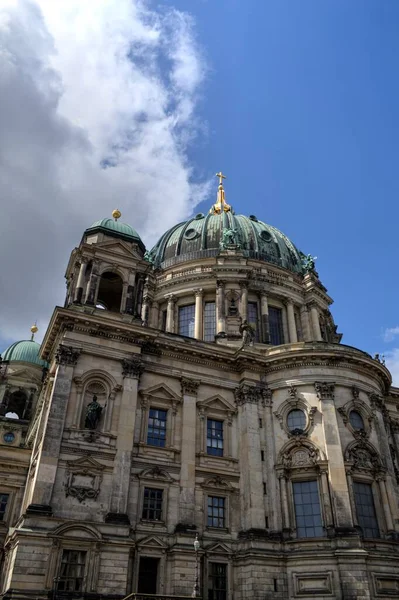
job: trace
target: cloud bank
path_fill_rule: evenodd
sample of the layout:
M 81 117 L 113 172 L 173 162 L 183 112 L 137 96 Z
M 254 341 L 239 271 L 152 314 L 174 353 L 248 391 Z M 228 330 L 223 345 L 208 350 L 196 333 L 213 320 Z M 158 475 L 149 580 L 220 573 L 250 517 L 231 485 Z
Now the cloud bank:
M 135 226 L 149 246 L 169 226 L 185 218 L 207 193 L 207 184 L 194 182 L 196 175 L 188 158 L 190 146 L 203 126 L 198 116 L 198 101 L 204 78 L 204 62 L 195 41 L 193 23 L 189 15 L 175 10 L 155 11 L 138 0 L 3 0 L 0 9 L 0 248 L 2 259 L 0 274 L 0 341 L 26 338 L 32 321 L 36 319 L 43 335 L 53 307 L 64 300 L 63 274 L 71 249 L 79 243 L 83 230 L 96 220 L 109 215 L 116 206 L 122 211 L 122 220 Z

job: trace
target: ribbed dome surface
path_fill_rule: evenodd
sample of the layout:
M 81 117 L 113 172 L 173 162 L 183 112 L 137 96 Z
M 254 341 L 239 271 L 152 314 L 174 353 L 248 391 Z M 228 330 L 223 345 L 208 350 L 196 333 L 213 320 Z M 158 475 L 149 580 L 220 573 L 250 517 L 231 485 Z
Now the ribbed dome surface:
M 302 273 L 302 263 L 300 253 L 294 245 L 284 234 L 274 227 L 261 222 L 254 216 L 247 217 L 242 215 L 235 215 L 232 211 L 219 214 L 199 215 L 172 228 L 165 233 L 151 251 L 151 256 L 156 266 L 165 268 L 177 263 L 186 261 L 212 257 L 219 253 L 224 229 L 236 230 L 236 240 L 245 256 L 274 264 L 298 273 Z
M 15 342 L 4 351 L 1 355 L 3 361 L 16 362 L 24 362 L 37 365 L 43 367 L 47 367 L 49 363 L 39 358 L 40 344 L 32 340 L 22 340 L 24 341 Z
M 129 224 L 123 223 L 111 218 L 105 218 L 93 223 L 87 230 L 86 228 L 85 234 L 95 233 L 99 230 L 114 237 L 119 237 L 132 241 L 142 241 L 139 235 Z

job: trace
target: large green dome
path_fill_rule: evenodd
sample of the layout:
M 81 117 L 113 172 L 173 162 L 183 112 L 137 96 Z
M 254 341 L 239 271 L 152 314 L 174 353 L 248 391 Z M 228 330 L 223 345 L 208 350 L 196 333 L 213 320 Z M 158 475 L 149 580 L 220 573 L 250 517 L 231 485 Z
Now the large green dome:
M 47 367 L 49 363 L 39 358 L 40 344 L 32 340 L 22 340 L 24 341 L 15 342 L 4 351 L 1 355 L 3 361 L 16 362 L 24 362 L 37 365 L 41 367 Z
M 142 246 L 143 244 L 139 235 L 131 226 L 118 220 L 111 218 L 105 218 L 95 222 L 85 231 L 85 235 L 88 235 L 96 233 L 100 231 L 112 237 L 117 237 L 128 241 L 135 242 Z
M 220 251 L 220 244 L 223 238 L 223 230 L 229 229 L 236 232 L 236 240 L 241 250 L 245 256 L 271 263 L 298 273 L 302 273 L 303 269 L 301 254 L 294 245 L 281 231 L 259 220 L 253 214 L 249 217 L 241 215 L 235 215 L 233 211 L 227 211 L 220 214 L 200 214 L 189 220 L 178 224 L 167 231 L 153 248 L 150 253 L 151 259 L 156 267 L 166 268 L 174 264 L 191 260 L 198 260 L 216 256 Z

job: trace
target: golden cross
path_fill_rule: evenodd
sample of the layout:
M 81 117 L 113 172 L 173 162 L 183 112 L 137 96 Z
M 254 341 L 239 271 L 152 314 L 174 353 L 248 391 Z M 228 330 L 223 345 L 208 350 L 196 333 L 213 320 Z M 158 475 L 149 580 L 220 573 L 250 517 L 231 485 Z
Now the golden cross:
M 219 185 L 223 185 L 223 179 L 227 178 L 226 177 L 221 171 L 215 175 L 218 177 L 219 177 Z

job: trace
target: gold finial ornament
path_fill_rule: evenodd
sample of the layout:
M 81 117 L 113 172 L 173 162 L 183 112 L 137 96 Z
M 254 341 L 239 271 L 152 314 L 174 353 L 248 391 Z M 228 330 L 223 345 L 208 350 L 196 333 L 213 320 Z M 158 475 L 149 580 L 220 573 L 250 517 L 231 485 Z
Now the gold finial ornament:
M 220 170 L 216 175 L 219 179 L 219 183 L 217 195 L 217 202 L 211 207 L 210 212 L 212 214 L 220 214 L 224 212 L 231 212 L 231 206 L 225 202 L 225 193 L 223 185 L 223 179 L 226 179 L 226 177 Z
M 37 324 L 36 326 L 36 322 L 30 329 L 32 335 L 31 336 L 31 341 L 35 340 L 34 339 L 35 332 L 36 334 L 38 330 Z
M 115 220 L 116 222 L 121 216 L 121 212 L 117 209 L 115 209 L 114 211 L 113 209 L 112 216 Z

